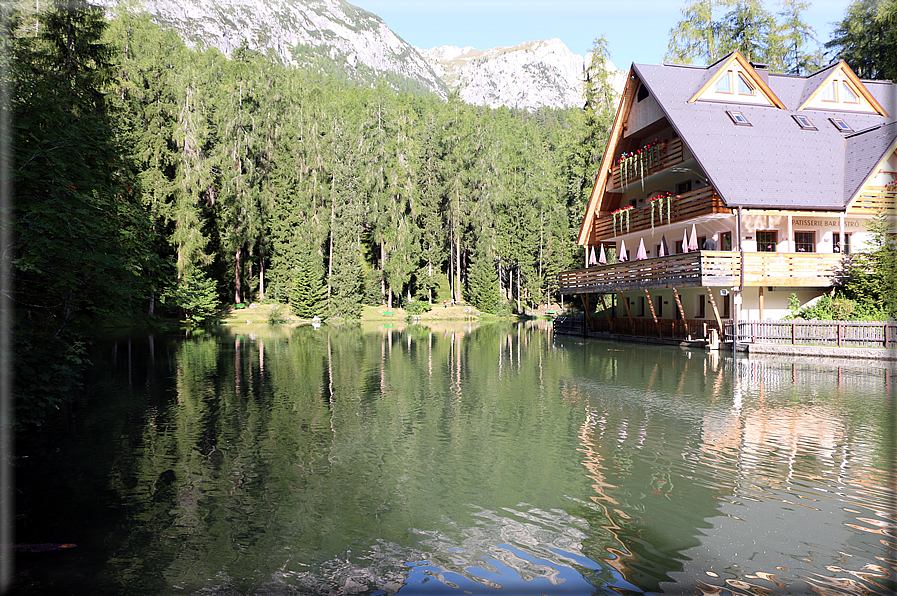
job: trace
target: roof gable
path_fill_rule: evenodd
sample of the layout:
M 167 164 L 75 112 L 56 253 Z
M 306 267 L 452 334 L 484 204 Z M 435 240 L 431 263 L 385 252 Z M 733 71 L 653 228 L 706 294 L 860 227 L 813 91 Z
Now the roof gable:
M 887 113 L 847 64 L 842 60 L 834 66 L 824 79 L 806 98 L 797 110 L 805 110 L 846 111 L 862 113 L 877 113 L 882 116 L 888 117 Z
M 845 138 L 847 145 L 845 187 L 845 195 L 848 200 L 847 209 L 856 212 L 872 209 L 886 209 L 893 212 L 895 208 L 894 195 L 882 196 L 880 202 L 874 199 L 880 190 L 888 183 L 897 179 L 897 122 L 892 122 Z
M 750 63 L 736 50 L 726 58 L 717 63 L 715 70 L 688 102 L 692 103 L 696 101 L 712 101 L 753 105 L 773 106 L 784 110 L 784 105 Z

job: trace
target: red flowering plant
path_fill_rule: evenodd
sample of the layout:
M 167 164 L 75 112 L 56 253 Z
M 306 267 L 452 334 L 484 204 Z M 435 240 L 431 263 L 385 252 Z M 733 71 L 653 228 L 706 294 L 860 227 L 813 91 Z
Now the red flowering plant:
M 652 233 L 654 229 L 654 217 L 655 209 L 659 210 L 659 221 L 662 225 L 663 218 L 664 204 L 666 205 L 667 219 L 667 223 L 671 224 L 671 210 L 672 198 L 673 196 L 671 192 L 665 192 L 650 198 L 651 210 L 651 221 Z
M 629 178 L 639 175 L 642 182 L 642 187 L 644 190 L 644 176 L 660 163 L 661 154 L 665 141 L 655 139 L 655 141 L 629 153 L 622 153 L 617 162 L 620 168 L 620 177 L 621 185 L 624 185 Z
M 630 230 L 630 212 L 633 208 L 632 204 L 612 212 L 613 220 L 614 234 L 616 235 L 617 220 L 620 219 L 620 233 L 622 233 L 623 221 L 625 217 L 627 232 Z

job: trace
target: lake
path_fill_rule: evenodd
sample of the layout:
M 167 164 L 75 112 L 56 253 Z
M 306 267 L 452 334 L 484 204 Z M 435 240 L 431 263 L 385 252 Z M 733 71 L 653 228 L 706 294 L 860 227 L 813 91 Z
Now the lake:
M 98 345 L 87 398 L 75 406 L 63 433 L 42 435 L 16 445 L 17 543 L 75 543 L 77 548 L 16 555 L 17 594 L 366 594 L 402 596 L 440 594 L 889 594 L 897 590 L 897 509 L 894 372 L 878 362 L 764 358 L 554 335 L 546 322 L 483 325 L 456 323 L 426 327 L 399 322 L 362 328 L 246 326 L 195 337 L 131 337 Z

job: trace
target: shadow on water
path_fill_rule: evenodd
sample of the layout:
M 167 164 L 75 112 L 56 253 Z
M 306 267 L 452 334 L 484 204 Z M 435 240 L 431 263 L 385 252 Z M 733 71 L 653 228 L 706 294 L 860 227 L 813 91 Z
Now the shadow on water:
M 88 397 L 75 408 L 71 431 L 18 445 L 17 543 L 78 543 L 74 550 L 16 555 L 17 594 L 399 594 L 785 593 L 889 593 L 896 586 L 893 375 L 884 367 L 756 358 L 554 336 L 544 320 L 524 324 L 460 325 L 359 328 L 248 326 L 202 337 L 132 337 L 102 345 Z

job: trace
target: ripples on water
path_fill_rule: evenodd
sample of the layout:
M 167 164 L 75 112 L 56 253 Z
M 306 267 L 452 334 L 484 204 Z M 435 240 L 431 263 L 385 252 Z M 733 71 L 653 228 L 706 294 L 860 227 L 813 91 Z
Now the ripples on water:
M 295 330 L 289 334 L 227 335 L 206 340 L 116 344 L 73 433 L 20 469 L 28 491 L 18 542 L 46 542 L 48 534 L 80 544 L 57 559 L 19 558 L 20 593 L 44 594 L 61 587 L 71 594 L 594 594 L 890 594 L 897 585 L 893 376 L 877 365 L 750 359 L 668 348 L 553 337 L 545 329 L 517 326 L 431 330 Z M 67 494 L 66 507 L 59 511 L 57 494 Z

